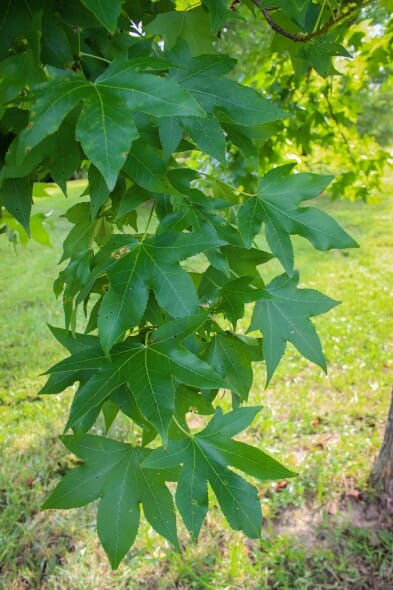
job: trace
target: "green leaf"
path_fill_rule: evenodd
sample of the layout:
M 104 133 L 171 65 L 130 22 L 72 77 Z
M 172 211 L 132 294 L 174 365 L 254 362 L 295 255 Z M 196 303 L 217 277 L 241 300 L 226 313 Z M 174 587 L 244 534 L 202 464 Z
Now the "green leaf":
M 155 19 L 145 27 L 146 32 L 157 35 L 162 35 L 165 40 L 165 49 L 171 49 L 175 45 L 178 38 L 180 38 L 187 42 L 193 55 L 207 54 L 212 52 L 212 45 L 214 37 L 210 30 L 209 16 L 202 6 L 197 6 L 186 11 L 174 11 L 166 12 L 157 15 Z
M 98 85 L 92 85 L 84 95 L 84 105 L 76 127 L 76 137 L 80 142 L 87 156 L 94 164 L 104 177 L 109 190 L 113 190 L 115 186 L 119 172 L 125 162 L 132 143 L 139 135 L 132 117 L 124 117 L 124 103 L 122 99 L 112 92 L 102 88 Z
M 205 359 L 218 373 L 224 377 L 232 392 L 239 396 L 242 401 L 247 400 L 253 379 L 253 373 L 251 365 L 251 359 L 248 351 L 248 347 L 242 340 L 231 334 L 223 333 L 225 334 L 217 334 L 212 340 L 206 352 Z
M 114 189 L 119 171 L 126 161 L 132 142 L 139 136 L 132 115 L 136 110 L 157 116 L 185 115 L 204 116 L 203 111 L 192 97 L 172 80 L 149 74 L 141 74 L 136 72 L 131 62 L 118 58 L 93 84 L 80 76 L 51 68 L 52 78 L 45 83 L 38 86 L 28 98 L 32 108 L 31 120 L 28 127 L 21 133 L 18 145 L 19 157 L 22 161 L 28 152 L 47 136 L 55 132 L 67 114 L 83 100 L 83 107 L 78 119 L 76 130 L 76 138 L 80 141 L 87 156 L 103 175 L 110 191 Z
M 95 346 L 72 355 L 49 370 L 50 376 L 57 374 L 59 379 L 66 378 L 68 384 L 73 371 L 75 381 L 83 375 L 87 376 L 76 393 L 72 405 L 67 427 L 73 426 L 93 408 L 100 408 L 106 399 L 123 384 L 127 384 L 143 417 L 154 426 L 166 441 L 168 428 L 174 409 L 175 382 L 198 388 L 215 389 L 225 384 L 225 380 L 216 373 L 212 367 L 182 346 L 180 342 L 186 336 L 184 322 L 180 321 L 180 333 L 174 332 L 171 326 L 171 336 L 158 331 L 151 344 L 143 345 L 130 339 L 114 348 L 110 360 Z M 191 318 L 191 325 L 194 326 L 195 319 Z
M 213 235 L 183 234 L 166 234 L 138 244 L 134 243 L 119 250 L 111 251 L 109 261 L 113 262 L 107 272 L 110 284 L 109 291 L 105 294 L 99 314 L 98 323 L 101 343 L 105 351 L 109 351 L 111 347 L 125 331 L 138 324 L 146 308 L 150 289 L 152 289 L 160 306 L 174 318 L 184 317 L 197 311 L 199 301 L 190 276 L 177 264 L 181 260 L 215 246 L 221 242 Z M 119 258 L 115 259 L 118 251 Z
M 250 199 L 242 206 L 239 212 L 239 227 L 246 245 L 250 246 L 255 235 L 259 232 L 262 222 L 266 223 L 266 238 L 274 254 L 278 257 L 287 273 L 291 275 L 293 271 L 293 249 L 289 234 L 297 234 L 308 239 L 317 249 L 324 250 L 335 248 L 345 248 L 356 247 L 357 243 L 339 226 L 335 220 L 325 213 L 315 208 L 296 206 L 302 201 L 316 198 L 330 183 L 332 177 L 304 173 L 289 175 L 292 165 L 288 165 L 271 170 L 261 181 L 257 196 Z
M 200 150 L 208 154 L 224 164 L 226 160 L 225 153 L 225 137 L 222 128 L 214 117 L 201 118 L 197 117 L 192 117 L 184 118 L 183 116 L 182 120 L 192 139 L 193 139 Z
M 243 86 L 233 81 L 222 77 L 234 64 L 230 60 L 220 59 L 213 55 L 203 56 L 192 58 L 184 44 L 178 44 L 170 54 L 171 61 L 179 67 L 170 73 L 199 103 L 206 112 L 213 113 L 217 109 L 224 111 L 226 124 L 232 122 L 240 126 L 251 126 L 265 124 L 282 118 L 286 115 L 271 101 L 264 98 L 251 87 Z
M 214 305 L 217 311 L 223 312 L 226 318 L 235 326 L 237 322 L 244 314 L 244 304 L 257 300 L 264 295 L 264 292 L 249 285 L 251 278 L 247 277 L 236 278 L 228 277 L 222 272 L 210 266 L 205 272 L 199 286 L 199 294 L 202 300 L 208 303 L 209 306 Z
M 284 274 L 274 279 L 266 288 L 266 294 L 270 297 L 260 299 L 255 306 L 249 331 L 259 329 L 263 335 L 263 353 L 267 369 L 267 383 L 269 382 L 277 366 L 285 351 L 287 341 L 291 342 L 299 351 L 305 357 L 318 365 L 326 372 L 326 364 L 319 338 L 312 323 L 308 318 L 327 312 L 339 303 L 315 290 L 297 288 L 299 278 L 297 272 L 291 277 Z
M 32 203 L 32 197 L 33 183 L 30 178 L 17 178 L 13 179 L 5 179 L 0 187 L 0 201 L 10 214 L 14 216 L 17 221 L 22 225 L 28 235 L 30 235 L 30 215 Z
M 225 24 L 229 20 L 233 17 L 233 13 L 229 11 L 228 7 L 230 3 L 228 0 L 202 0 L 203 4 L 208 7 L 212 28 L 214 32 L 220 31 Z
M 130 110 L 142 112 L 155 117 L 186 116 L 205 116 L 204 112 L 198 104 L 187 91 L 173 80 L 161 76 L 136 72 L 134 61 L 129 61 L 119 58 L 112 63 L 96 81 L 96 85 L 100 88 L 114 94 L 124 101 Z
M 151 199 L 151 193 L 135 185 L 133 185 L 125 194 L 121 199 L 115 220 L 117 221 L 129 213 L 134 211 L 143 203 Z
M 91 205 L 91 218 L 95 219 L 101 207 L 102 207 L 109 197 L 109 191 L 106 183 L 103 176 L 100 173 L 92 164 L 89 169 L 88 177 L 89 181 L 90 207 Z
M 165 161 L 175 152 L 181 140 L 183 133 L 183 128 L 176 117 L 165 117 L 160 119 L 159 124 L 159 133 L 161 144 L 163 148 L 163 153 Z
M 166 478 L 172 479 L 173 475 L 169 472 L 146 469 L 143 464 L 151 451 L 98 436 L 86 435 L 74 437 L 67 436 L 62 439 L 66 447 L 86 463 L 68 473 L 57 486 L 42 508 L 61 508 L 65 509 L 84 505 L 100 498 L 97 517 L 97 529 L 102 544 L 114 569 L 118 567 L 119 563 L 134 542 L 139 527 L 140 511 L 140 504 L 142 504 L 145 516 L 152 527 L 178 548 L 175 513 L 171 495 L 165 484 Z
M 143 141 L 139 140 L 133 146 L 129 153 L 123 170 L 128 174 L 133 181 L 145 190 L 153 192 L 169 192 L 173 191 L 170 182 L 166 176 L 167 170 L 166 164 L 161 157 L 159 150 Z
M 229 439 L 248 426 L 260 408 L 242 408 L 223 415 L 219 408 L 206 428 L 188 439 L 169 441 L 168 447 L 155 450 L 145 461 L 144 466 L 157 469 L 168 468 L 182 464 L 176 494 L 176 503 L 187 527 L 196 540 L 208 508 L 207 481 L 211 485 L 221 507 L 231 527 L 237 530 L 243 530 L 247 536 L 256 538 L 260 536 L 262 516 L 256 488 L 226 467 L 232 465 L 260 479 L 288 477 L 294 474 L 260 451 Z M 245 468 L 241 465 L 241 457 L 246 458 L 244 462 Z
M 81 0 L 83 4 L 97 19 L 107 29 L 114 34 L 122 6 L 124 0 L 99 0 L 98 2 L 95 0 Z
M 227 258 L 230 266 L 233 271 L 240 276 L 244 276 L 253 277 L 254 279 L 259 279 L 259 274 L 257 270 L 257 266 L 264 264 L 273 258 L 273 255 L 267 252 L 253 248 L 248 249 L 238 246 L 228 245 L 221 248 Z
M 25 87 L 42 81 L 43 73 L 34 59 L 31 51 L 27 50 L 28 51 L 11 56 L 5 59 L 0 62 L 0 104 L 4 105 L 17 97 Z M 2 114 L 3 108 L 0 108 L 0 114 Z

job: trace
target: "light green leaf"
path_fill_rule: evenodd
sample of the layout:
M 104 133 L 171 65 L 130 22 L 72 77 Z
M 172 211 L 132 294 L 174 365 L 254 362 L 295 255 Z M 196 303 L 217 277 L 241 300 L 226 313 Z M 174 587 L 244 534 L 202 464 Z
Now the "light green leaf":
M 151 34 L 164 36 L 165 42 L 165 49 L 171 49 L 175 45 L 178 38 L 180 38 L 187 42 L 193 55 L 207 54 L 212 52 L 212 44 L 214 40 L 214 36 L 210 31 L 209 16 L 202 6 L 197 6 L 186 11 L 175 11 L 165 12 L 157 15 L 155 19 L 145 27 L 146 32 Z

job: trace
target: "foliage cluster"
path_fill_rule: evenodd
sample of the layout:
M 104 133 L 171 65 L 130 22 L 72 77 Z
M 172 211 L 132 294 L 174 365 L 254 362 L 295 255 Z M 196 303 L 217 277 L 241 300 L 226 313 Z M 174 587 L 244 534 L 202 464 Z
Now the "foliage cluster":
M 206 0 L 190 9 L 168 0 L 138 2 L 75 0 L 67 3 L 58 0 L 5 2 L 0 17 L 0 83 L 2 150 L 0 201 L 5 215 L 12 216 L 29 232 L 34 182 L 51 177 L 66 194 L 68 177 L 82 166 L 88 167 L 88 202 L 78 202 L 65 215 L 73 226 L 64 243 L 62 261 L 67 263 L 53 286 L 63 298 L 66 328 L 52 328 L 53 334 L 71 355 L 51 368 L 42 393 L 56 394 L 78 381 L 65 431 L 73 431 L 62 439 L 67 448 L 83 460 L 83 464 L 66 475 L 44 506 L 70 508 L 99 499 L 97 531 L 113 567 L 117 567 L 137 535 L 141 507 L 148 522 L 174 545 L 178 546 L 172 482 L 176 482 L 175 503 L 193 538 L 197 538 L 208 509 L 208 483 L 231 526 L 253 538 L 260 535 L 261 511 L 256 488 L 228 466 L 261 480 L 288 477 L 294 474 L 259 449 L 233 439 L 250 424 L 260 407 L 245 407 L 252 382 L 252 363 L 264 361 L 269 382 L 290 341 L 308 359 L 326 369 L 320 342 L 310 318 L 329 310 L 337 303 L 315 290 L 299 288 L 291 235 L 301 235 L 319 250 L 354 247 L 357 243 L 327 214 L 302 202 L 314 199 L 327 188 L 332 177 L 293 172 L 293 163 L 269 169 L 252 194 L 187 164 L 189 152 L 201 152 L 225 165 L 235 147 L 246 158 L 252 158 L 254 140 L 276 136 L 278 123 L 288 115 L 270 99 L 230 78 L 235 60 L 214 50 L 216 34 L 236 13 L 236 2 Z M 273 23 L 303 47 L 302 61 L 322 75 L 332 74 L 331 61 L 342 49 L 343 30 L 362 7 L 356 3 L 294 2 L 278 1 Z M 108 430 L 121 412 L 140 429 L 138 446 L 88 433 L 102 412 Z M 284 270 L 267 285 L 260 269 L 275 257 Z M 254 307 L 247 336 L 238 327 L 247 303 Z M 196 433 L 189 425 L 190 411 L 206 417 L 206 426 Z M 273 17 L 264 2 L 245 1 L 248 9 L 260 9 L 270 24 Z M 224 414 L 220 407 L 220 392 L 231 392 L 232 410 Z M 86 316 L 84 332 L 77 332 L 80 308 Z M 35 221 L 43 242 L 42 216 Z M 261 248 L 261 227 L 267 241 Z M 13 236 L 7 222 L 2 231 Z

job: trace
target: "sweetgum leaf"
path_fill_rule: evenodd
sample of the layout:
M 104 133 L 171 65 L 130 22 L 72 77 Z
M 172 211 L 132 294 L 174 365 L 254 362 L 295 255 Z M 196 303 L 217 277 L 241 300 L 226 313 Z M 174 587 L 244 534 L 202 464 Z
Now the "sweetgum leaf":
M 206 352 L 205 358 L 214 369 L 225 378 L 233 393 L 237 394 L 241 400 L 246 400 L 252 384 L 253 374 L 248 345 L 232 334 L 217 334 L 212 340 Z M 262 349 L 261 351 L 261 361 L 262 359 Z
M 117 568 L 120 562 L 134 541 L 139 527 L 140 505 L 142 505 L 145 516 L 152 527 L 178 548 L 175 513 L 171 494 L 165 484 L 165 480 L 173 479 L 172 473 L 144 468 L 143 463 L 151 451 L 98 436 L 85 435 L 76 437 L 66 436 L 62 439 L 69 450 L 82 459 L 85 463 L 69 472 L 58 485 L 44 504 L 42 508 L 71 508 L 85 505 L 100 497 L 97 518 L 97 528 L 100 539 L 113 568 Z
M 109 197 L 109 191 L 106 183 L 103 176 L 100 173 L 95 166 L 91 165 L 89 169 L 88 177 L 89 181 L 90 207 L 91 205 L 91 218 L 95 219 L 99 211 L 99 210 Z
M 202 0 L 203 4 L 207 6 L 209 10 L 209 14 L 212 28 L 215 32 L 220 30 L 225 24 L 229 19 L 233 18 L 233 14 L 228 8 L 230 3 L 226 0 Z
M 107 29 L 112 33 L 115 31 L 117 22 L 119 17 L 123 0 L 99 0 L 99 3 L 95 0 L 81 0 L 84 5 L 96 18 Z
M 79 75 L 50 68 L 51 79 L 35 88 L 29 97 L 32 112 L 30 124 L 21 134 L 18 145 L 20 160 L 24 158 L 29 151 L 49 135 L 56 131 L 67 114 L 83 100 L 83 106 L 76 128 L 76 138 L 80 141 L 87 156 L 103 175 L 109 190 L 113 190 L 120 170 L 125 162 L 132 143 L 139 136 L 132 114 L 137 110 L 157 117 L 177 115 L 194 116 L 204 116 L 204 112 L 194 99 L 174 81 L 155 75 L 136 72 L 132 62 L 119 58 L 114 60 L 104 73 L 93 83 Z
M 297 289 L 299 278 L 296 272 L 292 277 L 284 274 L 274 279 L 265 289 L 268 297 L 259 299 L 255 306 L 249 330 L 260 330 L 263 335 L 263 353 L 267 369 L 267 383 L 269 382 L 277 366 L 285 351 L 287 341 L 292 342 L 302 355 L 318 365 L 326 372 L 326 364 L 319 338 L 312 323 L 308 318 L 327 312 L 339 303 L 315 290 L 309 289 Z
M 201 118 L 199 117 L 190 117 L 186 118 L 182 118 L 182 120 L 192 139 L 193 139 L 200 150 L 208 154 L 219 161 L 225 164 L 225 137 L 222 128 L 214 117 Z
M 213 113 L 217 109 L 225 111 L 226 121 L 235 123 L 241 126 L 249 126 L 260 125 L 281 119 L 286 115 L 273 102 L 264 98 L 251 87 L 243 86 L 222 76 L 232 67 L 231 60 L 220 59 L 213 55 L 206 55 L 192 58 L 186 45 L 180 43 L 169 55 L 172 62 L 179 67 L 171 71 L 171 76 L 183 86 L 198 102 L 206 112 Z
M 165 45 L 166 49 L 171 49 L 175 44 L 178 38 L 180 38 L 187 42 L 193 55 L 207 54 L 211 53 L 214 36 L 210 30 L 209 18 L 207 13 L 201 6 L 197 6 L 186 11 L 176 11 L 164 12 L 156 16 L 154 20 L 145 27 L 146 32 L 163 36 L 165 40 Z
M 30 178 L 23 178 L 5 179 L 0 187 L 0 202 L 15 219 L 22 225 L 28 235 L 30 235 L 30 215 L 32 204 L 32 194 L 33 184 Z
M 111 347 L 126 330 L 138 324 L 146 308 L 150 289 L 152 289 L 160 306 L 174 318 L 184 317 L 197 312 L 199 300 L 190 275 L 179 265 L 179 261 L 220 244 L 216 236 L 207 232 L 203 234 L 167 234 L 146 240 L 142 243 L 130 245 L 118 250 L 120 256 L 116 260 L 116 249 L 109 254 L 110 266 L 107 271 L 110 287 L 104 297 L 98 320 L 100 340 L 105 351 L 109 351 Z
M 170 440 L 167 448 L 155 449 L 143 464 L 147 467 L 161 469 L 182 465 L 176 493 L 176 503 L 187 527 L 196 540 L 208 508 L 207 482 L 209 482 L 228 521 L 232 528 L 244 531 L 247 536 L 256 538 L 260 535 L 262 518 L 259 501 L 256 488 L 229 469 L 227 465 L 232 465 L 259 479 L 290 477 L 294 474 L 267 455 L 255 448 L 230 440 L 233 436 L 248 426 L 260 408 L 242 408 L 223 415 L 220 408 L 204 430 L 188 438 L 180 440 Z M 246 459 L 243 466 L 242 458 Z
M 169 331 L 162 328 L 157 332 L 151 343 L 145 345 L 130 339 L 115 347 L 109 360 L 96 345 L 73 354 L 50 369 L 50 379 L 56 374 L 58 379 L 66 379 L 68 384 L 85 376 L 74 398 L 67 427 L 73 426 L 94 408 L 100 408 L 106 399 L 122 385 L 127 384 L 143 417 L 154 426 L 166 441 L 168 428 L 174 409 L 175 382 L 193 387 L 205 389 L 215 389 L 225 385 L 225 379 L 217 374 L 212 367 L 185 348 L 181 343 L 189 331 L 195 329 L 195 325 L 200 325 L 205 320 L 197 316 L 189 319 L 190 325 L 187 329 L 187 320 L 179 320 L 178 326 L 170 324 Z
M 261 180 L 257 196 L 249 199 L 240 209 L 238 219 L 240 231 L 247 246 L 251 246 L 252 240 L 260 230 L 263 221 L 266 226 L 266 238 L 273 252 L 279 259 L 289 276 L 293 273 L 294 257 L 290 234 L 297 234 L 309 240 L 317 249 L 324 250 L 335 248 L 344 248 L 357 247 L 357 243 L 343 230 L 335 220 L 321 210 L 310 207 L 300 207 L 296 206 L 302 201 L 316 198 L 328 185 L 333 177 L 303 173 L 290 175 L 291 165 L 287 165 L 272 170 Z
M 177 148 L 181 140 L 183 133 L 183 128 L 176 117 L 165 117 L 160 119 L 159 124 L 159 134 L 161 143 L 163 150 L 164 159 L 168 159 Z

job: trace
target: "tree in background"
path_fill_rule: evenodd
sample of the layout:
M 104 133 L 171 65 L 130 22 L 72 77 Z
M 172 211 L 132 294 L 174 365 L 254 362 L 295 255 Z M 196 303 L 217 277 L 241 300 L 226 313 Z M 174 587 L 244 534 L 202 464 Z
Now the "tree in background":
M 175 504 L 193 539 L 197 538 L 208 509 L 208 484 L 231 526 L 254 538 L 261 534 L 261 511 L 256 487 L 237 472 L 262 480 L 289 477 L 295 475 L 261 450 L 232 438 L 248 427 L 260 408 L 246 406 L 255 362 L 265 362 L 268 384 L 290 341 L 306 358 L 327 370 L 320 342 L 310 318 L 328 311 L 338 303 L 315 290 L 300 288 L 290 235 L 301 235 L 319 250 L 356 247 L 356 243 L 332 218 L 315 207 L 302 205 L 327 189 L 333 177 L 295 171 L 282 147 L 292 109 L 285 100 L 286 76 L 293 76 L 284 59 L 279 66 L 279 88 L 274 89 L 274 77 L 262 95 L 252 88 L 236 81 L 235 60 L 217 50 L 218 40 L 233 20 L 246 29 L 258 14 L 285 42 L 295 68 L 295 81 L 317 75 L 334 76 L 332 58 L 346 52 L 342 44 L 350 24 L 362 15 L 363 4 L 348 2 L 277 1 L 273 9 L 268 2 L 209 0 L 198 3 L 160 1 L 20 0 L 3 4 L 0 14 L 1 187 L 2 229 L 13 240 L 18 225 L 45 242 L 42 219 L 30 217 L 33 199 L 41 188 L 34 182 L 52 178 L 66 195 L 68 178 L 82 168 L 87 174 L 86 196 L 65 213 L 72 227 L 63 247 L 63 267 L 53 287 L 64 303 L 65 328 L 52 327 L 53 334 L 70 355 L 52 368 L 42 394 L 56 394 L 78 382 L 62 441 L 84 463 L 65 475 L 43 507 L 73 508 L 98 500 L 97 531 L 113 567 L 117 567 L 137 536 L 141 509 L 152 527 L 177 547 Z M 133 444 L 89 433 L 102 414 L 108 431 L 120 412 L 127 417 L 139 432 Z M 274 257 L 280 262 L 283 272 L 266 285 L 263 268 Z M 189 412 L 200 414 L 205 425 L 198 431 L 189 427 Z M 246 304 L 253 308 L 247 333 L 238 325 L 244 317 Z M 222 394 L 228 395 L 233 409 L 223 412 Z M 177 491 L 173 496 L 166 482 L 174 482 Z M 233 166 L 245 170 L 244 183 Z
M 276 11 L 256 12 L 257 19 L 252 26 L 245 27 L 241 21 L 232 21 L 221 34 L 217 46 L 237 58 L 236 77 L 253 86 L 280 105 L 291 117 L 278 122 L 279 132 L 273 137 L 260 138 L 258 162 L 260 172 L 267 172 L 273 161 L 279 163 L 283 157 L 292 158 L 305 168 L 333 172 L 335 177 L 328 190 L 333 198 L 361 199 L 371 202 L 381 190 L 381 182 L 387 163 L 391 163 L 391 154 L 388 150 L 393 141 L 391 121 L 392 52 L 393 22 L 391 15 L 393 7 L 389 2 L 371 2 L 362 11 L 360 20 L 356 4 L 347 3 L 346 12 L 351 13 L 351 7 L 356 10 L 344 20 L 340 43 L 329 31 L 319 43 L 316 27 L 320 13 L 316 5 L 303 13 L 304 23 L 308 30 L 306 34 L 301 33 L 301 16 L 295 24 L 285 15 Z M 235 152 L 233 163 L 233 178 L 252 187 L 255 170 L 249 161 L 245 163 Z M 306 41 L 311 35 L 315 39 L 314 46 Z M 324 9 L 330 14 L 329 2 Z M 330 54 L 323 51 L 328 44 Z M 338 56 L 332 61 L 331 54 Z M 245 17 L 245 8 L 241 9 Z

